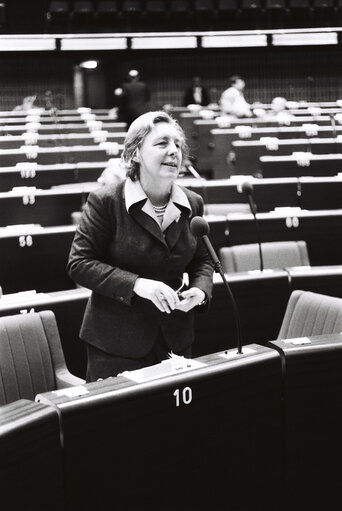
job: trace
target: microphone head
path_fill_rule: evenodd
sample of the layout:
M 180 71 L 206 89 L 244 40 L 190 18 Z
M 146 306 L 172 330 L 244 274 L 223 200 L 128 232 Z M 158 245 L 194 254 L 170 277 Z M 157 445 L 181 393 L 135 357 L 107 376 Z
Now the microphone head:
M 241 187 L 242 192 L 248 195 L 253 193 L 254 187 L 253 189 L 253 184 L 247 181 L 243 183 Z
M 204 217 L 196 216 L 191 220 L 190 225 L 190 229 L 193 235 L 197 237 L 202 237 L 209 234 L 210 228 L 208 223 L 202 218 Z

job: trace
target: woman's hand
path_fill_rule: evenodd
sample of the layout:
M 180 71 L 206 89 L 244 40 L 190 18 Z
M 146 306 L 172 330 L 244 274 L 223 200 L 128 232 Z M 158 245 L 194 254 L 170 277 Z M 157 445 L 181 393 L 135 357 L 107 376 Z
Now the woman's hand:
M 135 283 L 133 290 L 137 295 L 141 297 L 149 300 L 153 302 L 156 307 L 162 312 L 170 313 L 176 308 L 178 308 L 180 301 L 175 291 L 171 287 L 160 281 L 149 279 L 142 278 L 138 277 Z
M 193 287 L 181 293 L 182 298 L 179 303 L 175 308 L 184 312 L 187 312 L 204 301 L 206 297 L 204 291 L 196 287 Z

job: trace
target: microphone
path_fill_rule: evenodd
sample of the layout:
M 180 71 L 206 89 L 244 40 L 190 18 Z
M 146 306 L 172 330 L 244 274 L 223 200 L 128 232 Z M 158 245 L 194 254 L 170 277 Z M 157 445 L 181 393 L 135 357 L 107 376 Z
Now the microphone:
M 264 265 L 261 240 L 259 223 L 256 214 L 257 208 L 254 200 L 253 193 L 254 189 L 252 183 L 248 182 L 244 182 L 241 187 L 242 191 L 247 197 L 251 212 L 254 218 L 256 226 L 257 234 L 257 241 L 259 249 L 260 271 L 264 271 Z
M 194 177 L 197 179 L 202 179 L 202 177 L 200 175 L 191 164 L 188 164 L 186 168 L 187 168 L 188 172 Z
M 237 343 L 238 354 L 242 354 L 242 341 L 241 324 L 239 312 L 237 305 L 229 285 L 224 274 L 221 263 L 208 237 L 210 230 L 209 225 L 204 218 L 199 216 L 194 216 L 190 223 L 190 229 L 192 233 L 195 237 L 200 238 L 205 246 L 213 262 L 215 271 L 219 273 L 228 292 L 233 307 L 234 317 L 236 325 Z

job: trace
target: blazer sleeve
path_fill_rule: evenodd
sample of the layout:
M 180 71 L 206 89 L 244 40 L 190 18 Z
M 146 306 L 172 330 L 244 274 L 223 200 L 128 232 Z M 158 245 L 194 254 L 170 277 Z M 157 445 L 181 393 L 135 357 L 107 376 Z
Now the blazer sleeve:
M 106 263 L 108 246 L 115 230 L 116 219 L 112 215 L 113 208 L 109 208 L 109 202 L 114 199 L 100 192 L 91 192 L 89 196 L 79 225 L 76 231 L 71 249 L 67 266 L 67 270 L 71 278 L 78 284 L 98 293 L 130 305 L 134 294 L 133 288 L 138 275 Z

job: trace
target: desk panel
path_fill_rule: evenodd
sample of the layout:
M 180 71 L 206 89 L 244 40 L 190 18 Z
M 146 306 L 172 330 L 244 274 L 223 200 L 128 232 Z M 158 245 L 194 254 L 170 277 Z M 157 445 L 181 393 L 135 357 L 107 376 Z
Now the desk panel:
M 0 284 L 5 294 L 34 289 L 39 292 L 45 292 L 62 290 L 75 288 L 75 284 L 68 276 L 66 272 L 67 262 L 76 227 L 72 226 L 15 230 L 11 232 L 7 228 L 0 229 Z
M 241 128 L 246 126 L 248 130 L 261 129 L 289 129 L 303 126 L 303 124 L 315 124 L 319 126 L 326 126 L 331 128 L 331 121 L 329 116 L 323 115 L 319 116 L 301 115 L 295 118 L 289 123 L 282 123 L 278 121 L 272 116 L 266 116 L 263 118 L 251 118 L 237 119 L 217 116 L 215 119 L 205 120 L 200 118 L 199 114 L 181 114 L 180 118 L 182 125 L 186 130 L 187 139 L 191 150 L 191 154 L 195 159 L 198 172 L 212 172 L 214 168 L 213 178 L 227 178 L 231 173 L 228 168 L 227 163 L 227 156 L 229 152 L 229 141 L 224 150 L 223 161 L 221 156 L 218 163 L 214 165 L 213 157 L 215 141 L 211 130 L 221 129 L 234 130 L 241 133 Z
M 278 271 L 241 273 L 237 274 L 227 274 L 226 277 L 236 302 L 240 315 L 243 343 L 248 344 L 252 342 L 263 344 L 268 340 L 277 338 L 285 311 L 289 296 L 288 276 L 286 271 Z M 236 327 L 232 304 L 226 289 L 220 277 L 216 273 L 212 299 L 209 311 L 203 314 L 196 314 L 195 323 L 195 342 L 193 346 L 193 357 L 201 356 L 221 350 L 230 349 L 237 345 Z
M 198 360 L 207 365 L 202 368 L 136 385 L 122 376 L 84 386 L 90 393 L 79 397 L 68 398 L 60 393 L 46 393 L 38 397 L 41 401 L 57 406 L 61 414 L 64 443 L 64 461 L 66 472 L 68 509 L 106 509 L 111 501 L 115 509 L 173 511 L 224 509 L 227 505 L 235 511 L 254 509 L 274 511 L 274 503 L 279 499 L 281 480 L 281 374 L 280 357 L 276 351 L 253 344 L 251 354 L 242 355 L 236 360 L 227 361 L 215 354 Z M 85 491 L 84 481 L 89 482 Z
M 7 405 L 0 407 L 0 470 L 1 492 L 1 508 L 5 511 L 16 511 L 23 509 L 30 511 L 60 511 L 65 508 L 65 504 L 62 471 L 62 458 L 60 442 L 58 414 L 54 408 L 22 399 Z
M 0 227 L 2 227 L 19 224 L 39 224 L 43 226 L 71 225 L 72 221 L 70 213 L 81 210 L 87 199 L 89 193 L 88 188 L 83 190 L 38 191 L 16 192 L 0 193 Z
M 342 453 L 341 432 L 342 423 L 341 416 L 342 368 L 342 335 L 310 337 L 310 343 L 303 345 L 296 345 L 283 341 L 275 341 L 269 344 L 278 347 L 284 359 L 286 375 L 285 382 L 285 404 L 286 408 L 285 437 L 286 446 L 285 457 L 286 471 L 284 481 L 284 495 L 286 502 L 286 510 L 291 511 L 335 509 L 337 503 L 341 501 L 341 457 Z
M 41 147 L 62 147 L 80 145 L 97 145 L 100 143 L 97 139 L 100 135 L 95 136 L 90 133 L 58 134 L 36 134 L 29 135 L 27 140 L 27 132 L 21 135 L 0 136 L 0 149 L 18 149 L 25 144 L 28 140 L 32 140 L 31 144 L 35 144 Z M 114 142 L 121 144 L 123 143 L 127 132 L 107 133 L 103 132 L 103 141 Z
M 302 177 L 299 179 L 300 191 L 300 208 L 311 210 L 320 209 L 337 209 L 342 208 L 342 174 L 341 176 L 323 177 Z
M 257 179 L 249 176 L 245 179 L 252 184 L 254 189 L 254 198 L 259 212 L 269 211 L 277 207 L 299 207 L 299 195 L 298 180 L 294 178 L 274 179 Z M 205 204 L 230 203 L 230 204 L 243 203 L 248 203 L 246 196 L 241 190 L 242 182 L 238 182 L 230 179 L 214 180 L 197 180 L 199 179 L 188 180 L 184 177 L 184 186 L 194 191 L 202 196 Z M 181 178 L 178 184 L 183 184 Z
M 10 191 L 13 187 L 32 186 L 43 189 L 62 184 L 90 182 L 98 179 L 108 164 L 108 160 L 101 162 L 95 162 L 61 163 L 46 165 L 42 165 L 35 163 L 24 164 L 11 167 L 6 167 L 0 168 L 0 192 Z
M 70 123 L 58 124 L 54 124 L 50 122 L 50 124 L 40 124 L 34 127 L 33 132 L 40 134 L 60 134 L 81 133 L 85 133 L 89 134 L 93 129 L 92 127 L 84 123 L 76 123 L 72 121 Z M 21 122 L 20 124 L 0 124 L 0 135 L 19 135 L 30 130 L 30 129 L 26 124 Z M 127 124 L 119 122 L 106 122 L 105 125 L 100 124 L 98 129 L 104 129 L 109 132 L 121 132 L 127 130 Z
M 338 266 L 325 266 L 288 268 L 290 289 L 290 292 L 297 289 L 302 290 L 309 291 L 326 295 L 338 297 L 342 298 L 342 263 Z
M 307 160 L 305 163 L 296 161 L 298 160 L 292 155 L 278 156 L 260 156 L 260 167 L 262 175 L 265 178 L 295 177 L 310 176 L 308 177 L 316 176 L 320 177 L 335 176 L 342 170 L 342 154 L 336 155 L 316 155 L 312 154 L 307 156 Z
M 86 162 L 95 162 L 102 161 L 107 162 L 112 157 L 119 157 L 122 149 L 120 144 L 115 154 L 111 154 L 110 150 L 105 149 L 100 146 L 93 145 L 91 146 L 53 147 L 55 148 L 37 147 L 30 156 L 30 149 L 27 145 L 24 149 L 0 149 L 0 161 L 2 167 L 6 167 L 13 166 L 20 162 L 36 162 L 34 163 L 45 165 L 57 163 L 77 163 L 81 161 Z
M 277 127 L 268 127 L 252 128 L 248 131 L 239 130 L 238 127 L 225 129 L 221 128 L 211 129 L 209 138 L 203 135 L 203 143 L 199 147 L 199 161 L 203 158 L 207 165 L 211 164 L 208 168 L 212 169 L 214 178 L 224 177 L 222 174 L 227 173 L 227 167 L 232 174 L 234 170 L 234 166 L 231 162 L 234 156 L 229 154 L 232 150 L 232 143 L 237 140 L 246 141 L 258 140 L 262 137 L 275 137 L 278 139 L 291 139 L 309 137 L 313 137 L 315 132 L 319 138 L 331 138 L 333 135 L 332 126 L 325 126 L 313 125 L 309 122 L 307 125 L 299 126 Z M 342 134 L 342 126 L 336 126 L 336 134 Z M 199 137 L 202 141 L 201 131 L 202 127 L 198 125 Z
M 285 214 L 262 213 L 258 214 L 258 218 L 260 229 L 262 242 L 272 241 L 295 240 L 306 240 L 311 265 L 315 266 L 322 265 L 338 265 L 342 263 L 342 237 L 338 234 L 342 232 L 342 210 L 318 210 L 316 211 L 302 211 Z M 227 245 L 233 245 L 251 243 L 257 242 L 257 234 L 255 222 L 252 215 L 237 215 L 228 215 L 227 219 L 229 232 L 226 237 Z

